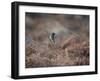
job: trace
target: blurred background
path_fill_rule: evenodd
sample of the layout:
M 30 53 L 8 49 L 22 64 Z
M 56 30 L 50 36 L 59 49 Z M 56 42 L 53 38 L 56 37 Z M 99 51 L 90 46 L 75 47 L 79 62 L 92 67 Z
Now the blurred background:
M 25 41 L 26 57 L 25 62 L 26 68 L 40 67 L 44 67 L 61 66 L 68 66 L 85 65 L 89 65 L 89 16 L 87 15 L 80 15 L 62 14 L 56 14 L 38 13 L 27 13 L 26 11 L 25 22 Z M 51 35 L 55 34 L 55 36 L 54 37 Z

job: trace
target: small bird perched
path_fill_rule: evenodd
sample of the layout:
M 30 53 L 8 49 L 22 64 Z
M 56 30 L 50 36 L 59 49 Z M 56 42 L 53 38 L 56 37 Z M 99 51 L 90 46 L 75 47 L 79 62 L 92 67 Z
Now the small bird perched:
M 55 34 L 54 32 L 50 34 L 49 39 L 52 45 L 55 47 L 55 42 L 56 32 Z
M 56 34 L 54 33 L 53 32 L 50 36 L 51 43 L 52 41 L 55 45 L 55 38 Z

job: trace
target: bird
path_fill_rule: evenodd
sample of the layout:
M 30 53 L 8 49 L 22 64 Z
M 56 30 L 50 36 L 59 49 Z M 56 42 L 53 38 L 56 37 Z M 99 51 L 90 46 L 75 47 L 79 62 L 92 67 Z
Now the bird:
M 55 38 L 56 40 L 56 33 L 55 32 L 51 32 L 53 33 L 49 34 L 49 38 L 48 36 L 50 42 L 49 43 L 49 47 L 54 48 L 56 48 L 56 43 L 55 45 L 56 41 Z
M 53 34 L 52 32 L 49 38 L 52 43 L 55 44 L 55 41 L 56 33 L 53 32 Z

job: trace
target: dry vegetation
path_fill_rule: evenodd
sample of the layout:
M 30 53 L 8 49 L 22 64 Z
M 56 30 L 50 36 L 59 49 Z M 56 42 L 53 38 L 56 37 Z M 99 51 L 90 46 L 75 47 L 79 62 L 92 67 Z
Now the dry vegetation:
M 59 15 L 51 14 L 53 15 L 43 14 L 38 14 L 26 13 L 26 36 L 25 40 L 26 48 L 25 46 L 26 52 L 25 50 L 26 55 L 25 60 L 26 58 L 25 62 L 26 68 L 43 67 L 63 66 L 70 66 L 85 65 L 89 65 L 89 31 L 88 33 L 89 27 L 89 20 L 88 16 L 82 16 L 64 15 Z M 57 33 L 57 36 L 55 40 L 56 42 L 54 46 L 50 41 L 48 37 L 53 32 Z M 62 32 L 59 32 L 60 31 Z

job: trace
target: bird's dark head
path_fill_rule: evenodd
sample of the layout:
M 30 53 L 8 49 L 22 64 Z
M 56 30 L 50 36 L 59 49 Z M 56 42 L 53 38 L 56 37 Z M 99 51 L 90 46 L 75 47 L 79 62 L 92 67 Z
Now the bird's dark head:
M 53 36 L 55 36 L 57 34 L 53 32 L 52 35 Z

